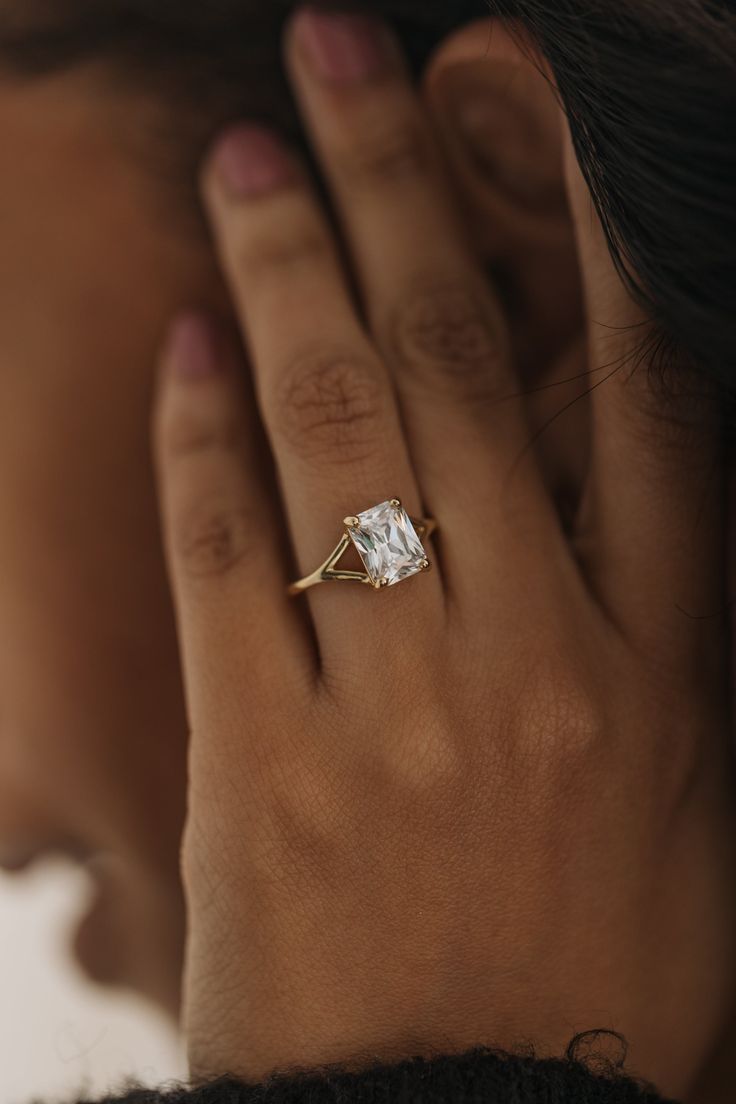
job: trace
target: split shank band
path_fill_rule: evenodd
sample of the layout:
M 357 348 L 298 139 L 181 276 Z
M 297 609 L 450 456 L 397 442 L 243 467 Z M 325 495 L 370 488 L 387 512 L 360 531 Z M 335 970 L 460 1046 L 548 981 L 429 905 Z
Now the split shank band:
M 358 582 L 382 590 L 430 569 L 431 565 L 423 543 L 437 530 L 436 521 L 426 518 L 410 519 L 399 498 L 393 498 L 365 512 L 344 519 L 344 532 L 338 544 L 324 563 L 311 574 L 292 584 L 289 589 L 289 595 L 296 596 L 316 585 L 327 582 Z M 340 569 L 339 562 L 352 544 L 356 548 L 365 569 L 363 572 Z

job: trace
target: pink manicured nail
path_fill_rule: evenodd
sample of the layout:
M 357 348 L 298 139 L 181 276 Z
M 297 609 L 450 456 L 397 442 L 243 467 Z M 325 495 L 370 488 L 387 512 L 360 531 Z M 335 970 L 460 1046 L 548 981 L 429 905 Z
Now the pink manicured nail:
M 321 79 L 340 84 L 351 84 L 367 80 L 386 71 L 392 57 L 391 40 L 387 27 L 369 15 L 358 14 L 328 13 L 308 8 L 299 12 L 295 19 L 294 30 L 298 42 L 303 49 L 316 73 Z
M 221 366 L 220 346 L 213 324 L 206 316 L 195 313 L 181 315 L 173 324 L 169 335 L 168 360 L 172 373 L 183 381 L 192 381 L 201 380 L 217 374 Z
M 266 128 L 253 124 L 242 124 L 226 132 L 218 141 L 213 156 L 214 165 L 221 180 L 228 191 L 234 198 L 252 198 L 272 192 L 294 181 L 296 169 L 289 152 L 276 135 Z

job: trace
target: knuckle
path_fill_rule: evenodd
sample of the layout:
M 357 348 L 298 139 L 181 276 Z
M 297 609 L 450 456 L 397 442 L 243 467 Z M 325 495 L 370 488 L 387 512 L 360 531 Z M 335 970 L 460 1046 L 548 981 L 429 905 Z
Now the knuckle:
M 345 452 L 353 460 L 365 459 L 371 454 L 375 445 L 375 424 L 379 417 L 382 402 L 380 382 L 376 368 L 352 354 L 336 352 L 314 352 L 295 358 L 281 374 L 275 397 L 275 429 L 299 455 L 306 459 L 314 459 Z
M 186 575 L 193 579 L 206 579 L 226 576 L 248 557 L 253 543 L 254 521 L 247 509 L 215 502 L 209 496 L 204 502 L 200 502 L 183 513 L 174 530 L 174 556 Z
M 201 412 L 189 410 L 185 412 L 180 412 L 163 427 L 163 445 L 165 453 L 169 458 L 175 460 L 195 458 L 211 453 L 223 452 L 228 453 L 237 451 L 241 441 L 241 424 L 238 418 L 232 415 L 223 417 L 205 417 Z
M 454 736 L 450 718 L 437 713 L 432 717 L 428 712 L 426 725 L 419 732 L 399 741 L 390 753 L 391 774 L 395 789 L 402 794 L 402 800 L 419 801 L 443 805 L 451 793 L 458 793 L 467 788 L 469 780 L 468 759 L 461 741 Z
M 491 310 L 481 302 L 477 292 L 463 285 L 440 285 L 416 289 L 397 305 L 389 317 L 386 327 L 388 352 L 409 384 L 462 394 L 473 400 L 493 398 L 498 395 L 505 379 L 506 347 L 500 326 L 494 324 Z
M 285 276 L 306 269 L 310 271 L 333 256 L 332 247 L 326 235 L 316 225 L 302 228 L 285 227 L 278 234 L 260 235 L 241 245 L 235 256 L 235 277 L 251 286 L 257 286 L 262 281 L 282 280 Z
M 533 773 L 544 778 L 554 790 L 565 787 L 578 773 L 585 775 L 606 746 L 605 719 L 595 687 L 580 673 L 583 669 L 579 657 L 562 655 L 558 650 L 557 656 L 549 652 L 542 658 L 537 656 L 524 683 L 524 693 L 517 703 L 517 745 L 525 765 L 533 764 Z
M 355 189 L 385 185 L 394 185 L 403 179 L 422 177 L 434 169 L 431 147 L 425 130 L 419 120 L 404 121 L 399 125 L 393 124 L 388 130 L 382 118 L 373 130 L 365 127 L 360 133 L 360 142 L 351 141 L 343 148 L 336 149 L 333 154 L 334 169 L 348 188 Z

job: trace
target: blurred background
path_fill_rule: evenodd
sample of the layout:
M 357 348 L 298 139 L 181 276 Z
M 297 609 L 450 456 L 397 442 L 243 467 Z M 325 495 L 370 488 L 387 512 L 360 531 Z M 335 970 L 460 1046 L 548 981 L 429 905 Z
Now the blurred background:
M 132 1078 L 148 1086 L 184 1076 L 184 1064 L 178 1040 L 168 1021 L 143 1001 L 127 994 L 102 991 L 84 979 L 68 954 L 68 933 L 87 898 L 88 888 L 84 875 L 64 864 L 56 863 L 41 866 L 19 878 L 0 874 L 0 1104 L 57 1104 L 119 1088 Z

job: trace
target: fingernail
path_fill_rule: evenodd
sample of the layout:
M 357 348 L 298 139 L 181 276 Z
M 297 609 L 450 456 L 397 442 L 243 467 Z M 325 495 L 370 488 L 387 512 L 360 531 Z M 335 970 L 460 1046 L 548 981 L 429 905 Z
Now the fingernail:
M 346 85 L 366 81 L 387 71 L 394 53 L 389 29 L 378 20 L 368 15 L 359 14 L 329 13 L 307 8 L 298 13 L 295 22 L 295 35 L 317 76 L 331 83 Z
M 173 375 L 179 379 L 186 382 L 201 380 L 214 376 L 219 372 L 221 366 L 220 347 L 217 334 L 211 320 L 204 315 L 193 312 L 181 316 L 175 320 L 169 332 L 167 356 L 166 360 Z
M 225 189 L 235 199 L 258 197 L 285 187 L 296 179 L 296 167 L 289 151 L 276 135 L 268 129 L 252 124 L 242 124 L 226 132 L 218 141 L 212 155 L 215 170 Z

